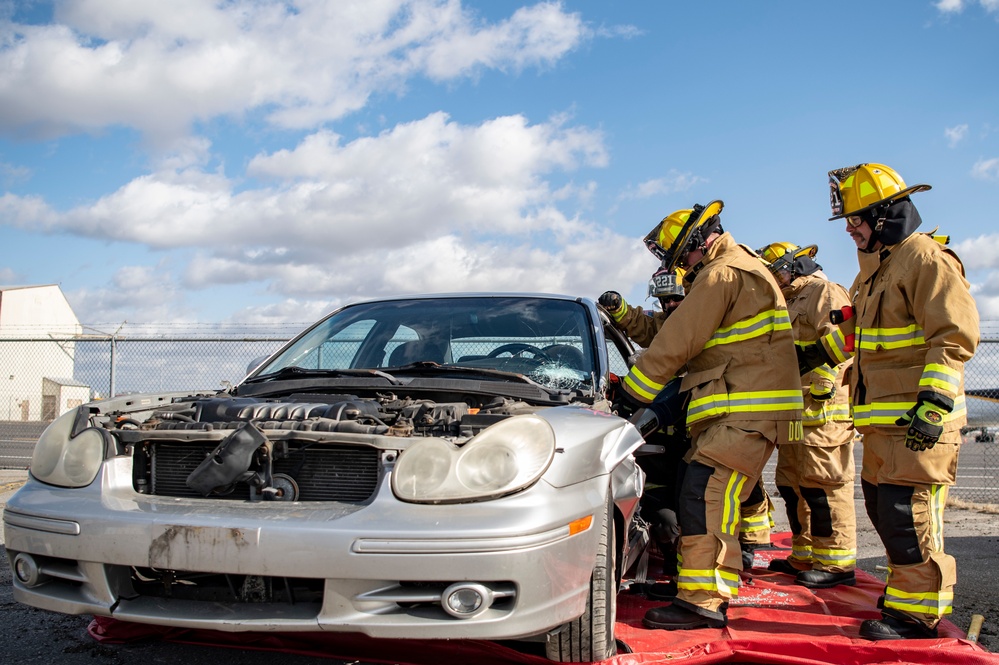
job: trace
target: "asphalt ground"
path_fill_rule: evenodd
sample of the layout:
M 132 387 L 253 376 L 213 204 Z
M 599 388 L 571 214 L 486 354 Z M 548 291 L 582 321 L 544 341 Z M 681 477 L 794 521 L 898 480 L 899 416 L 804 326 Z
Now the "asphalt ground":
M 119 646 L 103 645 L 90 638 L 85 629 L 90 617 L 68 617 L 20 605 L 12 600 L 9 564 L 4 550 L 0 550 L 0 603 L 5 619 L 0 624 L 0 662 L 24 665 L 57 661 L 65 665 L 80 663 L 127 663 L 139 660 L 190 665 L 217 665 L 219 650 L 188 645 L 165 643 Z M 980 645 L 990 651 L 999 652 L 999 585 L 996 581 L 999 570 L 999 505 L 971 502 L 952 495 L 945 516 L 946 551 L 956 557 L 958 574 L 953 613 L 948 619 L 966 633 L 974 615 L 979 614 L 985 618 L 979 638 Z M 882 545 L 867 517 L 858 488 L 856 506 L 858 529 L 858 568 L 881 579 L 885 579 L 887 562 Z M 0 470 L 0 509 L 27 478 L 27 470 Z M 274 654 L 265 652 L 240 652 L 239 664 L 254 665 L 274 662 Z M 335 664 L 339 661 L 284 654 L 280 657 L 284 665 Z M 789 531 L 783 501 L 774 493 L 776 532 Z M 769 489 L 772 485 L 774 460 L 763 475 Z M 227 657 L 230 652 L 226 650 L 220 657 Z M 358 661 L 352 661 L 352 665 L 364 665 Z

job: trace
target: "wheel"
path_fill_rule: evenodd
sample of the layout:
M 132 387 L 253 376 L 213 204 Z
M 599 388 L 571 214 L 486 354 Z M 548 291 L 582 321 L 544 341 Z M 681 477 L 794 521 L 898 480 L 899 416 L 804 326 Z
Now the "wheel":
M 492 350 L 486 357 L 494 358 L 504 353 L 509 353 L 513 356 L 518 356 L 525 352 L 531 353 L 534 357 L 551 362 L 552 358 L 545 351 L 538 347 L 527 343 L 519 343 L 515 342 L 502 345 Z
M 591 576 L 589 593 L 582 616 L 562 626 L 559 632 L 549 635 L 546 645 L 546 655 L 549 660 L 560 662 L 591 662 L 604 660 L 617 654 L 614 631 L 618 585 L 616 577 L 614 525 L 611 498 L 601 518 L 597 557 Z

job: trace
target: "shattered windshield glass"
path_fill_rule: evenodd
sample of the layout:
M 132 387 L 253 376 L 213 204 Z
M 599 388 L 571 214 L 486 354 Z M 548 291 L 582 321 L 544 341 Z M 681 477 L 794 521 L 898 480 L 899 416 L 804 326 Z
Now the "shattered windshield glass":
M 585 306 L 571 300 L 517 296 L 425 298 L 364 303 L 346 307 L 314 326 L 272 361 L 257 371 L 258 376 L 274 373 L 288 367 L 316 370 L 380 369 L 398 375 L 440 367 L 452 369 L 456 375 L 472 375 L 476 369 L 496 380 L 503 378 L 495 372 L 507 372 L 525 376 L 547 388 L 572 390 L 591 383 L 596 364 L 593 334 Z

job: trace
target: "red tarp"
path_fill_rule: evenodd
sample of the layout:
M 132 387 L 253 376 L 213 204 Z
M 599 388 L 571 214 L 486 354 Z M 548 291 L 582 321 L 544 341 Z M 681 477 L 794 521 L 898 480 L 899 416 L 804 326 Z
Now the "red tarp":
M 794 584 L 790 576 L 765 570 L 770 558 L 786 556 L 787 550 L 757 551 L 755 568 L 744 576 L 739 596 L 729 607 L 727 628 L 684 631 L 649 630 L 641 624 L 646 609 L 663 604 L 624 592 L 619 595 L 616 637 L 632 649 L 605 662 L 611 665 L 637 665 L 657 663 L 682 663 L 692 665 L 739 662 L 793 665 L 920 663 L 967 665 L 999 665 L 999 654 L 992 654 L 966 639 L 963 632 L 947 620 L 940 623 L 938 639 L 871 642 L 857 636 L 860 623 L 865 619 L 881 617 L 875 603 L 883 590 L 883 581 L 857 570 L 857 586 L 812 590 Z M 97 641 L 119 643 L 157 639 L 190 644 L 267 650 L 334 659 L 406 665 L 466 664 L 487 665 L 542 665 L 550 663 L 543 657 L 490 642 L 465 640 L 447 641 L 378 640 L 359 635 L 327 632 L 278 634 L 270 633 L 227 633 L 211 631 L 164 628 L 95 617 L 88 630 Z M 773 539 L 779 544 L 788 545 L 787 533 Z

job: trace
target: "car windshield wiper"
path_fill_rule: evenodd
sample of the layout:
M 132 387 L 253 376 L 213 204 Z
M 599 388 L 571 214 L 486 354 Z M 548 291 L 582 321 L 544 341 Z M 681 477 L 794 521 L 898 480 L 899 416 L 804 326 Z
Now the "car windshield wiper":
M 390 374 L 380 370 L 372 369 L 309 369 L 296 366 L 286 366 L 277 371 L 258 375 L 245 381 L 244 383 L 258 383 L 306 377 L 329 377 L 352 376 L 378 376 L 384 378 L 394 385 L 401 385 L 400 381 Z
M 442 364 L 430 361 L 420 361 L 392 368 L 396 372 L 428 374 L 441 372 L 492 377 L 500 378 L 506 380 L 514 380 L 536 386 L 548 391 L 547 387 L 522 374 L 495 369 L 470 367 L 458 365 Z

